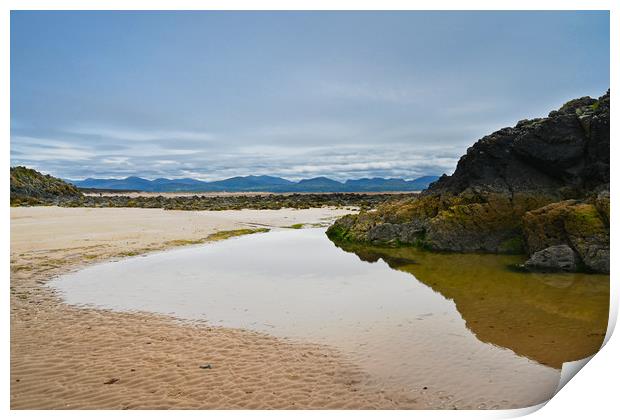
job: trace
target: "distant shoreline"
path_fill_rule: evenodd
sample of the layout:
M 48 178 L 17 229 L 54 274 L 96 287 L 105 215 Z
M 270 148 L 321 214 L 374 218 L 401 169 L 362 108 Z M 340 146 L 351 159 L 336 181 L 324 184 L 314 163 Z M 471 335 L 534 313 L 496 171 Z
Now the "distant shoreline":
M 275 195 L 280 196 L 305 195 L 316 195 L 345 194 L 341 192 L 265 192 L 229 192 L 225 191 L 181 192 L 156 192 L 129 190 L 91 189 L 78 188 L 86 196 L 120 197 L 122 196 L 131 198 L 142 197 L 190 197 L 197 196 L 212 197 L 261 196 Z M 389 195 L 412 194 L 418 194 L 422 191 L 362 191 L 358 192 L 346 192 L 346 194 L 360 195 Z

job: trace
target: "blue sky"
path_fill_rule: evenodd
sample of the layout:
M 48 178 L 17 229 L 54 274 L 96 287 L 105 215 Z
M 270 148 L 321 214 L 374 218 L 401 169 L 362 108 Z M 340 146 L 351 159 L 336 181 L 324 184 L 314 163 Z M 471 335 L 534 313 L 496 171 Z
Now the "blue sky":
M 293 180 L 323 175 L 342 180 L 370 176 L 414 178 L 421 175 L 451 173 L 465 149 L 482 136 L 524 118 L 543 116 L 569 99 L 585 95 L 600 96 L 609 88 L 609 12 L 120 12 L 12 12 L 11 16 L 11 165 L 24 165 L 65 178 L 144 176 L 148 177 L 191 177 L 210 180 L 239 175 L 279 175 Z

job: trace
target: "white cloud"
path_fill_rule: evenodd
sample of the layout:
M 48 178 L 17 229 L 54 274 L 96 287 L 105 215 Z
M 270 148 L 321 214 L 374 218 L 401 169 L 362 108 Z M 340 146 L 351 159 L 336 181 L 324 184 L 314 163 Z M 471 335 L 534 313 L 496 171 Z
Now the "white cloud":
M 131 162 L 129 162 L 129 157 L 123 156 L 125 157 L 117 156 L 111 156 L 113 157 L 109 157 L 101 159 L 101 162 L 105 164 L 114 165 L 124 165 L 131 164 Z
M 228 142 L 224 136 L 215 144 L 191 141 L 153 140 L 128 141 L 117 137 L 146 138 L 136 134 L 122 135 L 114 130 L 100 130 L 96 132 L 116 133 L 114 138 L 98 139 L 86 141 L 81 137 L 42 138 L 16 135 L 12 139 L 12 163 L 46 167 L 48 171 L 62 177 L 77 179 L 89 177 L 120 177 L 135 175 L 151 178 L 164 177 L 191 177 L 206 180 L 214 180 L 241 175 L 276 175 L 294 180 L 325 175 L 340 180 L 379 176 L 410 179 L 423 175 L 438 175 L 452 171 L 462 151 L 458 147 L 422 142 L 390 143 L 390 130 L 383 130 L 384 142 L 371 142 L 371 138 L 380 138 L 382 130 L 373 131 L 367 127 L 320 121 L 299 124 L 275 124 L 257 129 L 246 128 L 243 134 L 257 133 L 253 141 L 249 140 L 240 143 Z M 312 138 L 313 133 L 317 136 L 333 136 L 333 140 L 314 142 L 272 142 L 275 135 L 297 139 L 305 135 Z M 338 135 L 342 136 L 350 142 L 338 141 Z M 141 130 L 130 130 L 126 133 L 137 133 Z M 170 131 L 166 133 L 177 133 L 182 131 Z
M 11 144 L 11 155 L 18 155 L 23 157 L 28 160 L 37 161 L 55 160 L 76 161 L 87 160 L 96 156 L 95 151 L 83 146 L 75 145 L 70 142 L 55 139 L 24 136 L 13 137 Z
M 156 140 L 178 140 L 203 141 L 210 141 L 214 138 L 212 134 L 199 131 L 152 130 L 144 129 L 144 130 L 125 128 L 114 128 L 83 125 L 81 126 L 71 127 L 66 129 L 66 133 L 81 135 L 94 136 L 107 139 L 144 142 Z

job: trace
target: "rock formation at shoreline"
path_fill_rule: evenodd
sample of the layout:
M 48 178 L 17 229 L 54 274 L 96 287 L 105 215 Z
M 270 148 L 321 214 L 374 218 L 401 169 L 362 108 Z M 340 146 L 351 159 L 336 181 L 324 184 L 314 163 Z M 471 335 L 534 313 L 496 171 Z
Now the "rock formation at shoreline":
M 44 175 L 36 170 L 20 166 L 10 168 L 10 202 L 12 206 L 19 205 L 56 204 L 64 200 L 79 199 L 83 194 L 74 186 L 50 175 Z
M 460 160 L 453 175 L 444 175 L 419 196 L 385 204 L 375 211 L 342 217 L 328 229 L 328 236 L 334 240 L 393 245 L 403 244 L 421 246 L 432 250 L 466 252 L 525 253 L 532 255 L 551 247 L 566 245 L 575 253 L 575 265 L 559 264 L 553 249 L 525 266 L 534 269 L 581 269 L 599 272 L 609 272 L 609 121 L 610 97 L 608 92 L 597 100 L 589 97 L 572 100 L 544 118 L 519 121 L 515 127 L 504 128 L 477 141 Z

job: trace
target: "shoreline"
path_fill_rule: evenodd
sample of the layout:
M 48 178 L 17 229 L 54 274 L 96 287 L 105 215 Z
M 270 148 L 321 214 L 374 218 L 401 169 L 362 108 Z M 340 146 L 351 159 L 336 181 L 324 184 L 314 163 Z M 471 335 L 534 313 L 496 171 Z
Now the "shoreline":
M 170 192 L 130 191 L 118 190 L 120 191 L 107 190 L 95 191 L 83 188 L 79 190 L 86 196 L 118 197 L 127 196 L 132 198 L 141 197 L 156 197 L 160 196 L 167 197 L 192 197 L 196 196 L 213 197 L 260 197 L 273 195 L 278 196 L 309 195 L 334 195 L 339 194 L 362 195 L 391 195 L 420 194 L 422 190 L 400 191 L 363 191 L 309 192 L 293 192 L 245 191 L 233 192 L 222 191 Z
M 421 408 L 419 401 L 400 401 L 368 385 L 368 378 L 361 368 L 347 361 L 346 355 L 326 346 L 281 339 L 252 331 L 183 323 L 173 317 L 140 313 L 124 313 L 69 306 L 45 283 L 53 277 L 94 264 L 129 256 L 175 248 L 170 235 L 182 241 L 195 240 L 208 230 L 217 231 L 245 228 L 262 221 L 274 228 L 282 228 L 298 223 L 320 223 L 324 217 L 336 217 L 345 211 L 332 209 L 288 210 L 260 211 L 242 210 L 232 214 L 217 213 L 225 220 L 201 220 L 212 212 L 205 212 L 192 222 L 172 227 L 168 220 L 159 226 L 170 231 L 168 236 L 149 231 L 150 218 L 119 237 L 104 237 L 89 230 L 79 230 L 91 220 L 71 220 L 77 213 L 96 212 L 96 217 L 109 216 L 109 212 L 172 212 L 157 209 L 72 209 L 33 207 L 11 211 L 11 409 L 91 408 L 219 408 L 223 409 L 242 408 Z M 45 229 L 59 230 L 71 224 L 72 232 L 52 234 Z M 133 234 L 145 232 L 146 240 L 129 240 Z M 200 369 L 205 364 L 212 365 L 211 369 Z

